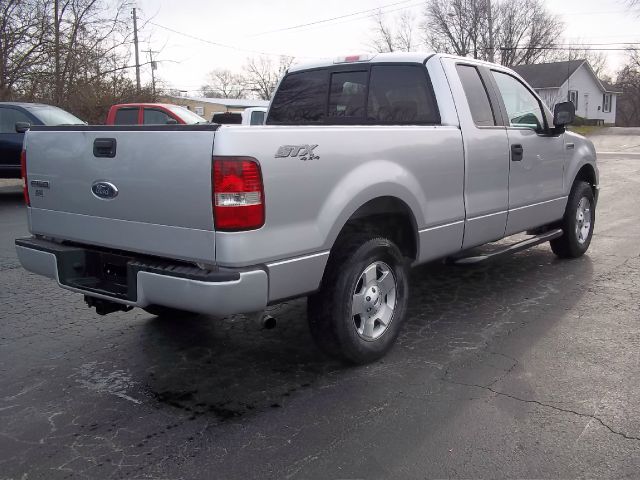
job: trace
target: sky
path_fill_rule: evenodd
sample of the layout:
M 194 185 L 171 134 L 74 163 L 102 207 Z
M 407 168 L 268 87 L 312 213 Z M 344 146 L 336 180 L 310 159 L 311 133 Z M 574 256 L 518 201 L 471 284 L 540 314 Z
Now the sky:
M 279 55 L 288 55 L 302 61 L 371 51 L 372 28 L 377 9 L 381 9 L 387 18 L 391 19 L 407 10 L 418 19 L 424 8 L 423 0 L 244 0 L 137 0 L 141 63 L 145 63 L 149 57 L 147 50 L 152 50 L 158 63 L 156 75 L 167 87 L 185 91 L 193 96 L 206 81 L 208 72 L 217 69 L 240 71 L 247 57 L 267 54 L 277 61 Z M 544 0 L 548 9 L 559 16 L 565 25 L 564 42 L 577 42 L 597 44 L 594 48 L 613 49 L 624 47 L 623 43 L 640 43 L 640 17 L 636 17 L 626 8 L 624 0 Z M 624 63 L 625 52 L 605 50 L 608 58 L 608 74 L 614 74 Z M 150 67 L 144 66 L 141 73 L 143 82 L 150 81 Z M 300 29 L 296 26 L 312 23 Z

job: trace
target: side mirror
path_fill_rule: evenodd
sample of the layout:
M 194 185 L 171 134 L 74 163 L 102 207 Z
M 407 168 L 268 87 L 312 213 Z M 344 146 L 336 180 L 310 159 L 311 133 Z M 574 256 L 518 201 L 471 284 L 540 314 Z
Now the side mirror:
M 554 117 L 553 122 L 556 127 L 563 127 L 570 124 L 574 122 L 576 115 L 574 103 L 569 101 L 556 104 L 554 110 Z
M 166 124 L 170 125 L 174 125 L 178 124 L 177 120 L 173 119 L 168 119 L 166 122 Z
M 31 124 L 27 122 L 16 122 L 15 127 L 16 134 L 17 133 L 23 133 L 27 132 L 30 128 Z

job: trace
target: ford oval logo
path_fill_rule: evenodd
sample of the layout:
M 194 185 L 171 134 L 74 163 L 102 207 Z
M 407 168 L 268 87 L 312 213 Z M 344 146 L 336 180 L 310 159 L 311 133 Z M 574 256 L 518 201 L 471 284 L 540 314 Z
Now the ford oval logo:
M 94 195 L 99 198 L 109 200 L 115 198 L 118 194 L 118 190 L 116 186 L 109 182 L 103 181 L 97 181 L 92 184 L 91 189 Z

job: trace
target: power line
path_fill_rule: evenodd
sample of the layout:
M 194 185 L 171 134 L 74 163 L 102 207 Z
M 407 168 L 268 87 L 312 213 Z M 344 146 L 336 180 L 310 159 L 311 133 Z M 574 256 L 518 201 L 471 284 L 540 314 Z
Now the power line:
M 574 42 L 568 43 L 556 43 L 551 46 L 604 46 L 627 45 L 640 45 L 640 42 L 620 42 L 598 43 L 592 43 Z
M 586 49 L 583 47 L 563 47 L 559 46 L 539 47 L 530 47 L 499 47 L 499 50 L 507 51 L 516 50 L 548 50 L 571 51 L 583 51 Z M 636 50 L 640 49 L 640 44 L 635 44 L 636 48 L 632 47 L 620 48 L 596 48 L 588 49 L 586 50 L 601 51 L 623 51 Z
M 296 25 L 258 33 L 246 36 L 245 38 L 249 38 L 268 34 L 292 30 L 324 23 L 359 15 L 375 11 L 381 11 L 382 9 L 412 2 L 415 0 L 404 0 L 399 2 L 378 6 L 378 7 L 338 16 L 319 20 L 303 24 Z M 402 8 L 407 8 L 406 6 Z
M 218 42 L 199 37 L 183 32 L 174 29 L 154 22 L 147 22 L 150 24 L 163 29 L 179 35 L 222 48 L 232 49 L 238 51 L 253 53 L 270 56 L 285 56 L 301 58 L 317 58 L 319 57 L 298 56 L 282 53 L 276 53 L 244 48 Z

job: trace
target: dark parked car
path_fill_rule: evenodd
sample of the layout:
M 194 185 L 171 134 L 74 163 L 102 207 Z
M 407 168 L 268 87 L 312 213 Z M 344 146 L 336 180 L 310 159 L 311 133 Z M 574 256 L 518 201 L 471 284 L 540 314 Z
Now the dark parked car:
M 42 104 L 10 102 L 0 102 L 0 178 L 20 178 L 21 174 L 20 158 L 25 131 L 32 125 L 73 125 L 86 123 L 73 115 L 57 107 Z

